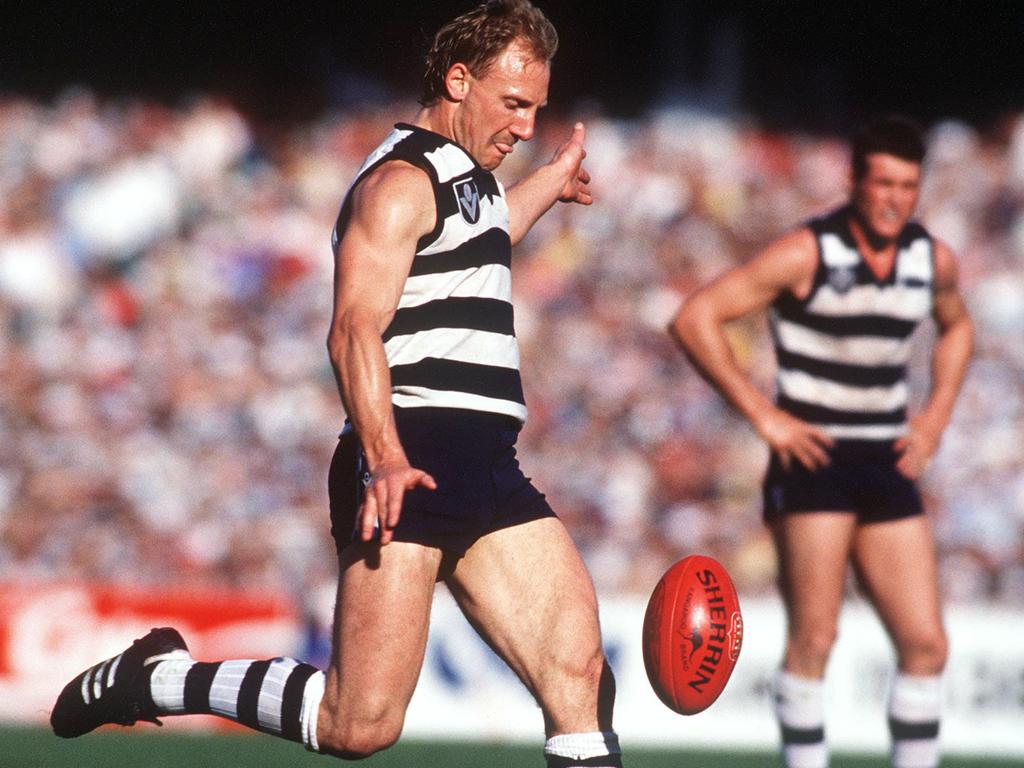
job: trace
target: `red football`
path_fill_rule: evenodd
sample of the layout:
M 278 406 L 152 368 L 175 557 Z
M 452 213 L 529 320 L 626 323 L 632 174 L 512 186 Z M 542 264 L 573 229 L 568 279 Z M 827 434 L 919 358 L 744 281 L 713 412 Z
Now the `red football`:
M 695 555 L 686 557 L 674 564 L 659 581 L 648 603 L 643 626 L 643 658 L 650 683 L 662 702 L 679 714 L 690 715 L 703 711 L 717 699 L 732 674 L 742 645 L 743 625 L 737 594 L 731 579 L 723 566 L 711 557 Z

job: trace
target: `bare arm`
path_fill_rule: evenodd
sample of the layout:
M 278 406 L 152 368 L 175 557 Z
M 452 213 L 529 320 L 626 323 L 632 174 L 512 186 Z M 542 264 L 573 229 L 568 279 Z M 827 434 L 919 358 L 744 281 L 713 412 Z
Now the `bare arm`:
M 589 190 L 590 174 L 581 166 L 586 153 L 584 149 L 585 129 L 581 123 L 577 123 L 570 138 L 555 154 L 552 160 L 509 188 L 507 195 L 510 217 L 510 238 L 513 245 L 517 244 L 528 232 L 537 220 L 552 207 L 556 201 L 571 202 L 589 205 L 594 201 Z
M 935 241 L 935 291 L 933 315 L 937 328 L 937 335 L 932 354 L 932 378 L 930 395 L 922 410 L 911 421 L 908 434 L 896 442 L 896 449 L 903 454 L 896 465 L 907 477 L 916 478 L 920 476 L 937 450 L 944 430 L 948 424 L 967 369 L 973 346 L 973 325 L 959 289 L 958 270 L 953 253 L 943 242 Z
M 732 270 L 689 297 L 684 303 L 670 325 L 670 331 L 699 372 L 732 405 L 747 418 L 762 437 L 778 454 L 786 468 L 794 458 L 811 469 L 828 464 L 828 455 L 824 449 L 833 442 L 823 431 L 779 409 L 756 387 L 739 367 L 724 332 L 724 324 L 754 312 L 763 310 L 786 289 L 799 293 L 808 291 L 816 268 L 817 250 L 813 235 L 809 230 L 801 229 L 778 240 L 747 263 Z
M 341 237 L 335 257 L 334 304 L 328 340 L 328 349 L 343 404 L 362 442 L 372 480 L 359 513 L 358 525 L 363 541 L 371 540 L 374 524 L 379 521 L 382 545 L 389 542 L 400 515 L 403 493 L 419 485 L 436 488 L 432 477 L 411 467 L 398 438 L 391 401 L 391 381 L 381 335 L 394 316 L 413 257 L 417 239 L 432 228 L 434 216 L 433 194 L 427 176 L 409 164 L 389 162 L 362 181 L 353 192 L 352 214 Z

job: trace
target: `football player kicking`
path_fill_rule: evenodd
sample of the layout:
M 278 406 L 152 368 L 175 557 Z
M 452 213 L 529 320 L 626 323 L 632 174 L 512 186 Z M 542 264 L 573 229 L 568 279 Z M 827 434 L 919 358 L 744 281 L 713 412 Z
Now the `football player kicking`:
M 787 768 L 824 768 L 828 761 L 824 731 L 822 680 L 836 634 L 848 561 L 852 562 L 861 583 L 895 645 L 899 662 L 888 705 L 895 768 L 930 768 L 937 765 L 942 673 L 946 661 L 947 642 L 941 617 L 934 538 L 915 483 L 936 451 L 965 374 L 972 345 L 972 325 L 959 292 L 956 265 L 949 248 L 911 220 L 918 198 L 925 147 L 919 128 L 905 119 L 892 117 L 869 123 L 854 140 L 852 156 L 852 195 L 848 204 L 775 241 L 762 253 L 690 296 L 670 328 L 696 367 L 751 423 L 772 450 L 764 485 L 764 513 L 775 543 L 789 629 L 775 697 Z M 778 363 L 777 400 L 772 404 L 739 369 L 723 332 L 723 324 L 768 307 Z M 930 396 L 914 419 L 907 419 L 909 338 L 916 325 L 930 315 L 937 325 Z
M 421 110 L 409 124 L 400 124 L 366 160 L 343 204 L 333 237 L 336 260 L 334 307 L 328 345 L 349 423 L 340 440 L 329 474 L 332 528 L 339 552 L 339 581 L 331 663 L 325 672 L 288 658 L 207 663 L 193 660 L 174 629 L 155 629 L 124 652 L 83 672 L 64 689 L 50 718 L 58 736 L 76 737 L 106 723 L 130 724 L 169 715 L 212 713 L 340 758 L 363 758 L 396 742 L 423 662 L 435 581 L 444 580 L 470 622 L 522 680 L 539 703 L 546 735 L 545 754 L 549 767 L 622 766 L 618 741 L 612 729 L 613 679 L 602 650 L 595 593 L 588 573 L 566 530 L 517 464 L 515 442 L 525 417 L 510 290 L 510 249 L 556 201 L 591 204 L 581 124 L 551 160 L 506 192 L 491 173 L 519 142 L 532 138 L 537 111 L 545 104 L 557 35 L 547 18 L 526 0 L 491 0 L 442 27 L 428 55 Z

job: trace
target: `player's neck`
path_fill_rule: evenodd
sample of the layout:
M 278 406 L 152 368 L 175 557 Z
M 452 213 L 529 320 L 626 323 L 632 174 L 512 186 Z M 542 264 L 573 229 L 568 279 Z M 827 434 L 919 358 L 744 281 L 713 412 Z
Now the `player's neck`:
M 875 231 L 865 220 L 863 216 L 853 207 L 850 214 L 849 221 L 850 230 L 861 253 L 867 256 L 880 257 L 894 253 L 897 239 L 884 236 Z
M 454 130 L 454 115 L 446 100 L 442 99 L 435 103 L 421 108 L 412 122 L 416 126 L 436 133 L 452 141 L 456 141 Z
M 897 240 L 881 236 L 862 220 L 855 211 L 850 218 L 850 230 L 862 258 L 868 267 L 878 280 L 885 280 L 892 270 L 895 260 Z

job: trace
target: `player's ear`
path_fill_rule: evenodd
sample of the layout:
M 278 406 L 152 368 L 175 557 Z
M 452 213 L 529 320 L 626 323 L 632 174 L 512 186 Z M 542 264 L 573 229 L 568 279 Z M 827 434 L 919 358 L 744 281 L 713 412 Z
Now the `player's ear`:
M 457 62 L 449 68 L 445 78 L 445 84 L 448 98 L 453 101 L 460 102 L 465 98 L 469 91 L 470 85 L 471 74 L 467 66 L 461 62 Z

